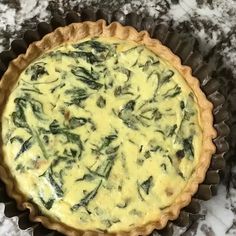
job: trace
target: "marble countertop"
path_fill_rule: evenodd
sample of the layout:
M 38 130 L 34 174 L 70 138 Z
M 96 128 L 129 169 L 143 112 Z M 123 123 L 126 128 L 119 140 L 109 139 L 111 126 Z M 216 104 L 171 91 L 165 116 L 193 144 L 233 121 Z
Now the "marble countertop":
M 118 0 L 59 0 L 55 1 L 39 0 L 0 0 L 0 51 L 8 49 L 11 41 L 17 37 L 21 37 L 23 32 L 27 29 L 32 29 L 37 22 L 50 19 L 51 16 L 55 14 L 63 15 L 65 11 L 72 9 L 77 9 L 82 6 L 91 5 L 95 7 L 103 7 L 104 9 L 121 10 L 127 13 L 132 11 L 156 18 L 160 22 L 165 21 L 178 31 L 193 36 L 196 40 L 196 46 L 208 62 L 215 67 L 214 76 L 223 83 L 221 92 L 225 95 L 227 104 L 231 109 L 231 132 L 229 139 L 230 143 L 230 152 L 226 155 L 228 159 L 225 177 L 219 186 L 217 195 L 210 200 L 202 203 L 202 209 L 197 220 L 186 228 L 181 228 L 175 227 L 175 235 L 191 236 L 195 235 L 200 236 L 211 236 L 236 235 L 236 169 L 235 165 L 236 161 L 235 153 L 236 147 L 236 142 L 234 143 L 236 132 L 236 121 L 234 104 L 236 97 L 236 80 L 233 79 L 236 77 L 236 0 Z M 32 230 L 30 229 L 23 231 L 18 228 L 16 218 L 6 218 L 3 213 L 5 207 L 0 203 L 0 236 L 23 236 L 32 235 Z

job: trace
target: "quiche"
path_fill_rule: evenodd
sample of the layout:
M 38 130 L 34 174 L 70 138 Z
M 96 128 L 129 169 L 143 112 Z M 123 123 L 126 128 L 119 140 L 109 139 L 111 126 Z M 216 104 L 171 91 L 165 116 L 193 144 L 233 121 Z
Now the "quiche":
M 57 230 L 67 235 L 97 235 L 102 233 L 110 235 L 146 235 L 154 229 L 162 229 L 169 220 L 173 220 L 178 216 L 180 209 L 189 203 L 199 184 L 203 179 L 215 149 L 212 140 L 216 135 L 213 125 L 212 106 L 200 88 L 198 80 L 191 75 L 191 69 L 181 65 L 180 59 L 158 41 L 149 37 L 147 32 L 137 32 L 134 28 L 121 26 L 118 22 L 107 26 L 103 20 L 95 22 L 76 23 L 56 30 L 46 36 L 41 40 L 30 45 L 26 53 L 20 56 L 11 63 L 1 82 L 1 174 L 7 186 L 9 194 L 15 198 L 20 208 L 29 208 L 32 220 L 42 222 L 46 227 Z

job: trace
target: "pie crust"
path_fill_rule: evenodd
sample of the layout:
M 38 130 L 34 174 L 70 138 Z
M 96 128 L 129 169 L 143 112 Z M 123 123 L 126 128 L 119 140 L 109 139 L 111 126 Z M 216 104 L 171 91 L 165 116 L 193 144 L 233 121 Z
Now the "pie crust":
M 42 40 L 30 44 L 25 54 L 20 55 L 10 63 L 8 68 L 0 82 L 0 116 L 2 115 L 7 99 L 18 79 L 21 72 L 35 59 L 47 51 L 66 42 L 77 42 L 86 37 L 104 36 L 105 37 L 114 37 L 120 39 L 133 41 L 139 44 L 143 44 L 149 49 L 169 62 L 185 79 L 197 98 L 203 131 L 203 141 L 199 162 L 194 173 L 188 182 L 182 194 L 178 196 L 174 203 L 169 207 L 163 210 L 160 219 L 135 228 L 130 232 L 124 232 L 108 233 L 105 235 L 148 235 L 155 229 L 160 229 L 164 228 L 169 220 L 173 220 L 177 218 L 181 209 L 189 204 L 192 197 L 198 189 L 198 185 L 204 180 L 206 172 L 210 164 L 211 158 L 215 151 L 215 146 L 212 141 L 217 135 L 213 125 L 213 114 L 212 116 L 213 105 L 207 99 L 205 95 L 200 88 L 199 81 L 191 75 L 191 68 L 186 66 L 181 65 L 181 59 L 173 54 L 170 49 L 164 46 L 156 39 L 151 39 L 146 31 L 137 32 L 134 28 L 127 26 L 123 26 L 116 22 L 114 22 L 107 26 L 105 20 L 99 20 L 95 22 L 88 21 L 80 23 L 73 23 L 68 26 L 59 28 L 43 37 Z M 0 177 L 6 185 L 8 195 L 15 199 L 17 203 L 17 207 L 22 210 L 29 209 L 30 213 L 30 219 L 35 222 L 40 222 L 46 227 L 60 232 L 70 236 L 82 235 L 91 236 L 104 234 L 97 231 L 85 231 L 74 229 L 64 224 L 58 222 L 48 217 L 41 215 L 36 205 L 27 201 L 22 193 L 18 189 L 11 174 L 1 158 L 0 161 Z M 1 136 L 0 145 L 3 145 Z M 4 155 L 1 148 L 1 157 Z

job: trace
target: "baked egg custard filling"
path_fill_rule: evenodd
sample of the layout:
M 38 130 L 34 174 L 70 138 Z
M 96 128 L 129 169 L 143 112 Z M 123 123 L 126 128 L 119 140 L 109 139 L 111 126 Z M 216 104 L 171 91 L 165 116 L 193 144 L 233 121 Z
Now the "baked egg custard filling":
M 77 43 L 68 43 L 47 52 L 31 63 L 21 74 L 18 81 L 7 102 L 2 119 L 2 129 L 4 160 L 16 181 L 21 192 L 31 201 L 37 204 L 41 211 L 52 218 L 76 229 L 89 230 L 99 230 L 106 232 L 128 231 L 135 227 L 154 221 L 160 217 L 162 212 L 172 204 L 188 183 L 199 161 L 202 143 L 202 134 L 200 114 L 195 95 L 183 77 L 173 66 L 144 46 L 131 41 L 99 37 L 85 39 Z

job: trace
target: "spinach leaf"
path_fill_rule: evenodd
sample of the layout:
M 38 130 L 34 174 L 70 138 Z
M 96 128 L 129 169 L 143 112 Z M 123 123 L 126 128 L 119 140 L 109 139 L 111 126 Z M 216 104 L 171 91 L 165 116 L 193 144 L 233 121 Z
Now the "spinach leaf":
M 158 87 L 159 87 L 159 88 L 165 84 L 167 84 L 173 76 L 174 74 L 175 73 L 171 70 L 168 70 L 164 71 L 161 75 L 161 76 Z
M 53 120 L 53 122 L 49 125 L 49 129 L 52 134 L 60 134 L 64 132 L 64 129 L 61 128 L 58 121 L 57 120 Z
M 98 80 L 99 78 L 99 74 L 92 69 L 94 68 L 91 68 L 91 71 L 88 70 L 84 67 L 78 66 L 74 66 L 71 70 L 72 74 L 73 74 L 78 77 L 91 80 Z
M 19 173 L 24 173 L 25 171 L 25 166 L 23 164 L 19 163 L 18 165 L 17 163 L 16 170 L 17 171 L 21 172 Z
M 55 180 L 52 173 L 49 172 L 48 175 L 48 179 L 51 185 L 54 189 L 56 194 L 59 198 L 63 197 L 64 193 L 62 189 L 62 185 L 61 187 Z
M 24 141 L 22 137 L 18 136 L 15 136 L 10 139 L 10 143 L 12 143 L 16 141 L 20 143 L 23 143 Z
M 114 155 L 110 155 L 106 160 L 102 162 L 100 166 L 97 167 L 95 171 L 94 171 L 89 168 L 88 169 L 90 173 L 106 179 L 108 179 L 109 176 L 111 171 L 114 164 L 115 158 L 116 156 Z
M 179 169 L 178 172 L 177 172 L 180 177 L 185 180 L 185 178 L 183 174 Z
M 91 89 L 95 90 L 99 90 L 103 85 L 100 83 L 99 83 L 95 81 L 99 79 L 98 74 L 92 71 L 90 72 L 86 69 L 83 67 L 78 66 L 71 69 L 72 74 L 74 74 L 78 80 L 79 80 L 85 84 Z
M 157 65 L 160 63 L 157 59 L 156 61 L 152 56 L 149 56 L 149 58 L 144 64 L 140 64 L 139 67 L 142 68 L 143 71 L 147 71 L 150 67 L 150 66 Z
M 81 155 L 83 150 L 83 145 L 79 135 L 71 132 L 66 128 L 65 127 L 61 128 L 57 120 L 53 120 L 53 122 L 49 125 L 49 129 L 52 134 L 56 135 L 61 134 L 59 135 L 63 135 L 67 138 L 67 142 L 76 144 L 78 147 L 77 154 L 78 158 L 82 156 Z
M 93 152 L 97 154 L 100 154 L 102 150 L 103 150 L 109 146 L 115 139 L 117 139 L 118 136 L 114 134 L 113 135 L 109 135 L 105 137 L 102 141 L 100 147 L 99 145 L 96 149 L 92 149 Z
M 114 92 L 114 96 L 116 97 L 126 95 L 133 95 L 133 93 L 129 91 L 131 86 L 130 84 L 127 84 L 123 86 L 119 86 L 115 88 Z
M 51 198 L 47 201 L 45 201 L 40 195 L 39 198 L 46 209 L 49 210 L 51 209 L 55 201 L 55 199 Z
M 43 112 L 44 114 L 43 108 L 43 104 L 37 100 L 31 97 L 30 100 L 30 102 L 29 102 L 32 108 L 32 110 L 35 116 L 39 119 L 43 119 L 42 116 Z
M 89 63 L 90 64 L 95 64 L 103 61 L 102 60 L 102 59 L 97 56 L 91 52 L 81 51 L 69 51 L 65 53 L 62 53 L 63 56 L 66 56 L 71 57 L 77 59 L 81 58 L 82 59 Z
M 71 99 L 69 103 L 67 104 L 69 105 L 73 105 L 73 104 L 77 106 L 81 106 L 82 101 L 86 100 L 89 96 L 86 90 L 84 89 L 78 88 L 75 88 L 71 89 L 67 90 L 66 89 L 65 94 L 70 95 L 71 95 Z
M 80 135 L 68 132 L 65 132 L 64 134 L 67 138 L 68 142 L 76 144 L 78 147 L 77 154 L 78 158 L 81 157 L 82 152 L 83 150 L 83 146 L 82 142 L 80 138 Z
M 86 118 L 80 117 L 74 117 L 70 118 L 69 123 L 69 127 L 72 129 L 76 129 L 74 128 L 80 127 L 86 124 L 88 121 Z
M 145 201 L 144 197 L 142 195 L 140 190 L 140 186 L 137 180 L 137 188 L 138 196 L 140 197 L 141 201 Z
M 170 137 L 172 137 L 174 135 L 176 128 L 177 130 L 177 125 L 175 124 L 171 127 L 170 128 L 167 136 Z
M 147 108 L 149 109 L 145 109 L 141 111 L 140 117 L 145 119 L 148 120 L 152 120 L 156 121 L 162 118 L 162 115 L 158 109 L 159 108 Z
M 74 205 L 74 206 L 71 207 L 71 211 L 75 211 L 79 209 L 81 207 L 87 207 L 90 201 L 95 198 L 102 183 L 102 179 L 97 186 L 90 192 L 81 199 L 79 203 Z
M 151 186 L 152 188 L 153 182 L 153 178 L 151 175 L 147 180 L 143 181 L 140 186 L 147 195 L 149 194 L 150 190 Z
M 46 74 L 46 75 L 50 75 L 49 74 L 46 69 L 45 67 L 46 63 L 42 62 L 40 62 L 33 64 L 33 65 L 26 69 L 26 74 L 31 74 L 31 81 L 36 81 L 41 77 Z
M 63 88 L 66 84 L 64 83 L 60 83 L 62 84 L 57 85 L 50 90 L 52 94 L 53 93 L 59 88 Z
M 42 103 L 37 100 L 29 95 L 28 92 L 21 97 L 17 97 L 14 101 L 16 105 L 16 111 L 12 113 L 13 120 L 14 124 L 18 127 L 24 128 L 28 128 L 29 129 L 24 112 L 24 109 L 26 109 L 28 104 L 30 107 L 31 105 L 32 111 L 37 119 L 43 119 L 42 116 L 44 112 Z
M 16 108 L 15 112 L 12 113 L 12 119 L 15 126 L 19 128 L 24 128 L 28 130 L 28 132 L 30 132 L 28 124 L 26 120 L 26 119 L 23 107 L 19 101 L 15 99 L 16 107 Z
M 39 94 L 43 95 L 42 94 L 44 93 L 40 92 L 40 90 L 36 87 L 31 89 L 29 88 L 22 88 L 21 90 L 25 92 L 33 92 Z
M 175 87 L 170 89 L 165 93 L 162 95 L 164 98 L 171 98 L 175 97 L 179 94 L 181 93 L 181 87 L 180 87 L 177 85 L 175 85 Z
M 84 50 L 85 50 L 89 47 L 93 49 L 96 53 L 100 53 L 105 51 L 108 50 L 108 46 L 103 43 L 102 43 L 98 41 L 93 40 L 89 40 L 81 43 L 75 44 L 72 46 L 77 49 Z
M 20 156 L 22 154 L 31 148 L 33 143 L 32 140 L 32 136 L 29 137 L 31 138 L 29 138 L 25 141 L 24 142 L 21 147 L 19 151 L 14 159 L 17 160 Z
M 101 96 L 100 95 L 97 101 L 96 100 L 96 105 L 100 108 L 104 108 L 106 105 L 106 100 Z
M 184 101 L 180 101 L 180 106 L 181 110 L 184 110 L 185 109 L 185 105 Z
M 82 178 L 80 178 L 76 179 L 76 182 L 83 181 L 90 181 L 94 180 L 94 176 L 90 174 L 84 174 Z
M 34 136 L 41 150 L 43 155 L 46 160 L 49 158 L 45 147 L 42 141 L 41 140 L 39 135 L 37 131 L 33 130 L 32 131 Z
M 190 137 L 183 140 L 183 147 L 186 154 L 188 154 L 187 158 L 188 157 L 190 160 L 193 160 L 194 156 L 194 149 L 192 141 L 193 143 L 193 136 L 190 136 Z
M 165 163 L 163 163 L 159 166 L 165 171 L 167 171 L 167 167 Z
M 136 104 L 135 100 L 131 100 L 129 101 L 125 104 L 125 105 L 123 109 L 126 110 L 134 111 L 135 104 Z
M 120 67 L 115 67 L 114 70 L 119 72 L 125 75 L 126 75 L 127 79 L 127 82 L 129 80 L 131 75 L 132 71 L 124 67 L 118 66 Z

